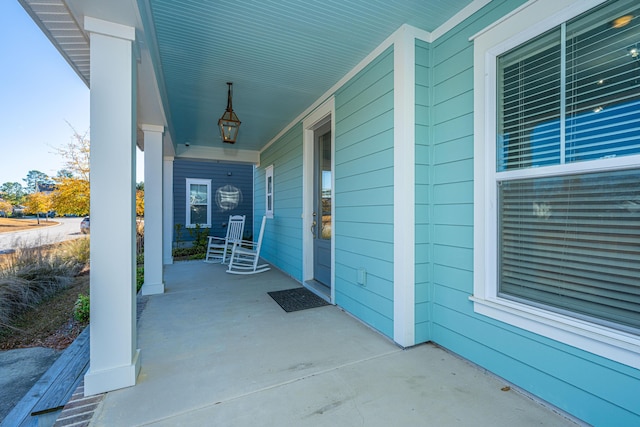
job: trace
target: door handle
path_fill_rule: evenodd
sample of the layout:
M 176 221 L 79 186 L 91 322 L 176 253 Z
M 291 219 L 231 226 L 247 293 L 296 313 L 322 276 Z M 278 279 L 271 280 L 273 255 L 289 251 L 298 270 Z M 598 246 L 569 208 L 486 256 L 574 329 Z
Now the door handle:
M 313 215 L 313 221 L 311 227 L 311 231 L 315 239 L 315 228 L 317 224 L 316 220 L 315 219 L 317 215 L 318 214 L 314 211 L 312 215 Z

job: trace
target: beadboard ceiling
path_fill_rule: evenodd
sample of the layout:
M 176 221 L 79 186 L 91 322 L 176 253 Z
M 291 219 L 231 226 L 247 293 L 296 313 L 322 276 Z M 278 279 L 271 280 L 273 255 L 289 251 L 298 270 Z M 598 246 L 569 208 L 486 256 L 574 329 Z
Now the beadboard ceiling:
M 259 150 L 404 23 L 431 33 L 469 4 L 471 0 L 306 0 L 243 1 L 227 0 L 111 0 L 107 2 L 96 0 L 19 0 L 84 81 L 89 83 L 89 38 L 80 24 L 86 15 L 138 27 L 140 51 L 148 53 L 158 83 L 157 91 L 173 144 L 186 144 L 224 148 L 217 127 L 217 121 L 226 108 L 227 81 L 233 82 L 233 107 L 242 122 L 235 149 Z

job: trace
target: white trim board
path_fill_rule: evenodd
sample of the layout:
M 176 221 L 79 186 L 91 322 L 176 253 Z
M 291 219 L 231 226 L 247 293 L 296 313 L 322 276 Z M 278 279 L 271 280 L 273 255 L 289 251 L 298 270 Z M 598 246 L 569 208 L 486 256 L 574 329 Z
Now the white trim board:
M 331 120 L 331 141 L 332 171 L 335 171 L 335 99 L 331 97 L 303 120 L 303 201 L 302 224 L 303 271 L 302 282 L 313 280 L 313 238 L 310 232 L 313 218 L 314 179 L 313 175 L 314 167 L 314 130 L 319 126 L 326 123 L 327 119 Z M 331 238 L 331 303 L 335 303 L 335 238 Z M 335 203 L 331 204 L 332 215 L 331 226 L 335 231 Z M 332 173 L 332 188 L 335 189 L 335 173 Z
M 474 249 L 474 293 L 470 298 L 474 306 L 474 312 L 625 365 L 640 369 L 640 338 L 636 335 L 499 297 L 497 291 L 497 253 L 495 249 L 497 232 L 496 204 L 495 170 L 491 162 L 496 158 L 495 142 L 496 91 L 495 87 L 496 57 L 502 53 L 533 38 L 546 31 L 600 4 L 604 0 L 558 0 L 546 2 L 532 0 L 484 29 L 474 36 Z M 567 166 L 563 166 L 563 173 L 585 170 L 606 170 L 612 167 L 632 167 L 638 157 L 631 156 L 627 158 L 614 158 Z M 516 171 L 511 176 L 526 176 L 536 171 Z M 556 174 L 560 169 L 551 167 L 549 173 Z
M 404 347 L 415 345 L 415 167 L 407 167 L 407 165 L 415 165 L 415 34 L 404 26 L 396 35 L 394 51 L 394 142 L 393 146 L 394 160 L 394 228 L 394 252 L 393 256 L 394 270 L 393 276 L 394 288 L 394 320 L 394 341 Z

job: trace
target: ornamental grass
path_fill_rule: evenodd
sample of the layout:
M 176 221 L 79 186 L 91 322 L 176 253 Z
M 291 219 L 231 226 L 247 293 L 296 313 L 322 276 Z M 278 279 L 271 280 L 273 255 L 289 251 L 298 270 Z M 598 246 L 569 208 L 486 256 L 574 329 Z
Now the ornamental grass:
M 0 268 L 0 328 L 12 328 L 12 323 L 21 313 L 41 303 L 71 284 L 75 276 L 88 267 L 89 257 L 89 238 L 83 238 L 48 247 L 20 247 L 12 254 L 4 255 Z

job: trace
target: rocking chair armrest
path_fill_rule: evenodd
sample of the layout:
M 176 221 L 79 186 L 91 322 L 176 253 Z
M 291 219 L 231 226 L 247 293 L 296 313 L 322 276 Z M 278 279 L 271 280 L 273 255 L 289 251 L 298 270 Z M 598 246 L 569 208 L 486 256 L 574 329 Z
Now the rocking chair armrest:
M 234 247 L 238 247 L 242 249 L 253 249 L 257 247 L 257 242 L 250 241 L 246 240 L 241 240 L 237 242 L 234 242 Z
M 225 245 L 227 241 L 228 240 L 221 237 L 217 237 L 209 236 L 209 241 L 206 246 L 209 246 L 220 247 Z

